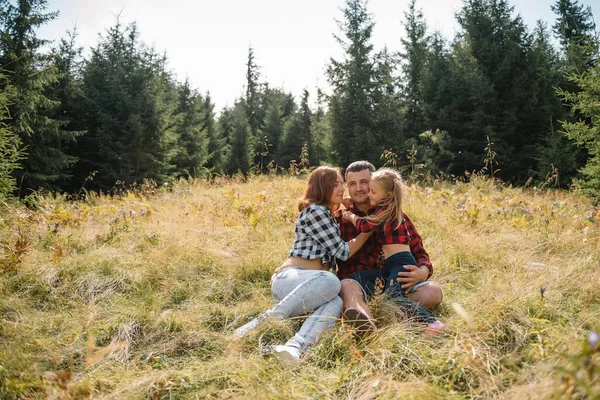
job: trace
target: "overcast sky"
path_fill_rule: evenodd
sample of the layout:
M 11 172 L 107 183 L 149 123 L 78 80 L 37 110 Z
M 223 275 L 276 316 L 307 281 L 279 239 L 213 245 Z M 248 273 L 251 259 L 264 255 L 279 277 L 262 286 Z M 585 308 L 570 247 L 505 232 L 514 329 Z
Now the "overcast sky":
M 87 50 L 98 42 L 98 34 L 115 23 L 118 13 L 123 23 L 136 21 L 143 41 L 154 46 L 160 52 L 167 52 L 169 67 L 181 81 L 187 77 L 193 86 L 203 92 L 209 90 L 218 110 L 227 105 L 232 105 L 235 98 L 240 97 L 244 89 L 248 46 L 252 46 L 263 78 L 272 86 L 281 87 L 299 97 L 305 87 L 314 95 L 317 86 L 327 89 L 325 70 L 330 57 L 340 57 L 341 49 L 332 35 L 339 32 L 335 19 L 342 19 L 343 0 L 98 0 L 48 0 L 48 11 L 59 11 L 61 16 L 40 29 L 39 36 L 50 39 L 58 39 L 76 24 L 79 34 L 79 44 Z M 403 33 L 401 22 L 409 0 L 370 0 L 367 7 L 375 22 L 372 43 L 377 51 L 386 46 L 393 51 L 400 50 L 400 38 Z M 461 9 L 462 0 L 422 0 L 417 2 L 417 7 L 422 9 L 430 30 L 438 30 L 447 38 L 453 38 L 457 28 L 454 14 Z M 555 19 L 550 7 L 557 0 L 510 0 L 527 25 L 533 26 L 538 19 L 546 21 L 550 27 Z M 596 15 L 600 7 L 600 0 L 580 0 L 580 4 L 590 5 Z

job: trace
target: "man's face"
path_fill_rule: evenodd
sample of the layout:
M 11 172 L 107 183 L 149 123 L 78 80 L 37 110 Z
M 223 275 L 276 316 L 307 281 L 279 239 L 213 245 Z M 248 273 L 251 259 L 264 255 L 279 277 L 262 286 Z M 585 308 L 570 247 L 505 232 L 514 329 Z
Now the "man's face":
M 361 171 L 355 172 L 350 172 L 346 173 L 346 182 L 349 192 L 349 194 L 353 202 L 357 204 L 369 204 L 369 199 L 368 195 L 369 191 L 369 184 L 371 176 L 370 170 L 366 169 Z

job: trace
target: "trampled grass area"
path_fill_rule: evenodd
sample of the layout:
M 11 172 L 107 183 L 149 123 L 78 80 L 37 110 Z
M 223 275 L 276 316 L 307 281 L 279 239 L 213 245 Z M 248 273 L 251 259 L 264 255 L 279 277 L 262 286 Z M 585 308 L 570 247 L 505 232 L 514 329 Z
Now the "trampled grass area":
M 89 196 L 86 202 L 69 203 L 60 197 L 41 197 L 35 210 L 4 203 L 0 212 L 0 398 L 153 398 L 450 398 L 600 398 L 600 363 L 598 350 L 589 347 L 600 327 L 599 212 L 588 199 L 569 193 L 498 187 L 488 180 L 475 177 L 471 183 L 441 184 L 433 188 L 408 187 L 404 208 L 419 230 L 436 269 L 433 279 L 443 286 L 446 299 L 435 313 L 451 327 L 448 335 L 424 341 L 421 326 L 408 323 L 393 308 L 377 299 L 372 303 L 382 329 L 368 341 L 357 344 L 341 325 L 330 331 L 308 355 L 300 368 L 288 370 L 259 350 L 288 339 L 301 320 L 268 323 L 238 342 L 232 340 L 233 330 L 272 304 L 269 287 L 270 272 L 285 259 L 292 242 L 296 199 L 300 196 L 306 178 L 261 177 L 245 181 L 181 182 L 166 191 L 148 187 L 116 197 Z

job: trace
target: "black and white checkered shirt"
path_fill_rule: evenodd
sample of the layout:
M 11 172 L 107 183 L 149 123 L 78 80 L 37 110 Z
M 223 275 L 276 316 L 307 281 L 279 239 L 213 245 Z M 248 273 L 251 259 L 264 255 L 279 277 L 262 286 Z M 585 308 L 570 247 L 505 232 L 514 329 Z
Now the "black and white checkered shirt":
M 307 259 L 322 259 L 323 264 L 329 264 L 336 258 L 346 261 L 349 257 L 349 245 L 342 239 L 340 229 L 327 206 L 312 204 L 301 211 L 295 226 L 295 240 L 292 248 L 290 252 L 290 257 L 297 257 Z

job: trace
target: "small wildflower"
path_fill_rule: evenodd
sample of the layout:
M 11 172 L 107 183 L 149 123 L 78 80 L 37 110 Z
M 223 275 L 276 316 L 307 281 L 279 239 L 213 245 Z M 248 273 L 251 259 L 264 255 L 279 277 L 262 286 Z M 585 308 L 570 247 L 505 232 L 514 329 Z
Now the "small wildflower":
M 541 297 L 544 298 L 544 294 L 547 290 L 547 286 L 541 286 L 540 291 Z
M 147 212 L 146 210 L 141 210 L 140 215 L 142 216 L 146 216 Z
M 119 218 L 118 216 L 114 218 L 111 222 L 111 224 L 115 224 L 119 222 Z
M 594 331 L 590 331 L 588 335 L 588 343 L 591 349 L 595 349 L 600 339 L 600 335 L 596 332 Z
M 60 222 L 55 222 L 54 226 L 53 233 L 58 233 L 58 231 L 60 226 Z

